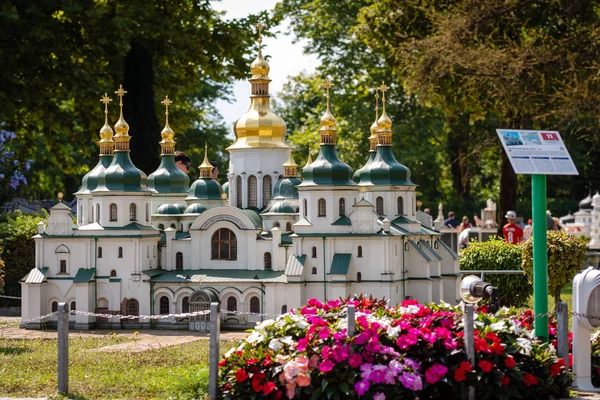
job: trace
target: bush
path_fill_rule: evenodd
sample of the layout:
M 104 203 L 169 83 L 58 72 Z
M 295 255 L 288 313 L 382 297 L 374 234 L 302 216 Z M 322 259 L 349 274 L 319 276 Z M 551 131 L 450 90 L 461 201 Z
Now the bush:
M 314 298 L 299 310 L 260 323 L 239 346 L 228 351 L 220 364 L 220 392 L 224 398 L 270 399 L 293 398 L 318 399 L 322 398 L 411 399 L 466 399 L 469 385 L 476 386 L 476 399 L 542 399 L 568 397 L 568 387 L 572 380 L 563 360 L 556 357 L 554 348 L 535 339 L 528 320 L 505 307 L 496 316 L 478 312 L 476 317 L 475 368 L 465 360 L 461 309 L 446 304 L 425 306 L 409 300 L 396 307 L 386 307 L 383 301 L 361 298 L 357 300 L 335 300 L 322 304 Z M 356 333 L 351 338 L 347 336 L 346 304 L 353 304 L 356 308 Z
M 4 272 L 5 264 L 2 258 L 0 256 L 0 293 L 2 293 L 5 291 L 3 290 L 4 284 Z M 0 245 L 0 255 L 2 252 L 2 248 Z
M 468 247 L 461 252 L 460 257 L 460 267 L 462 271 L 475 270 L 521 270 L 521 246 L 509 244 L 500 238 L 495 237 L 486 242 L 471 242 Z M 521 275 L 513 275 L 485 274 L 486 281 L 499 288 L 499 299 L 501 305 L 514 306 L 523 306 L 527 304 L 529 298 L 532 293 L 532 285 Z
M 556 307 L 560 302 L 560 292 L 563 287 L 572 282 L 574 276 L 583 268 L 583 262 L 586 252 L 586 247 L 584 242 L 576 237 L 565 232 L 549 230 L 547 234 L 548 262 L 548 291 L 550 295 L 554 296 Z M 522 267 L 529 282 L 533 283 L 533 266 L 532 237 L 522 245 Z

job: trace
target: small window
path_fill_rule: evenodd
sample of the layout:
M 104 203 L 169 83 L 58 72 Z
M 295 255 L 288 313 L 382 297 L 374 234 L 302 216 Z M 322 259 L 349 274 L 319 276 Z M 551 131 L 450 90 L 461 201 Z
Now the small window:
M 135 299 L 128 299 L 126 309 L 127 315 L 139 316 L 139 302 Z
M 404 201 L 402 196 L 399 196 L 397 199 L 397 214 L 400 215 L 404 215 Z
M 362 247 L 363 246 L 358 246 L 357 253 L 357 257 L 361 257 L 363 256 Z
M 149 205 L 150 204 L 146 203 L 145 208 L 145 219 L 147 223 L 149 220 Z
M 286 222 L 286 231 L 288 232 L 292 231 L 292 225 L 289 221 L 287 224 Z
M 182 299 L 182 313 L 189 313 L 189 297 L 187 296 Z
M 312 249 L 312 258 L 317 258 L 317 248 L 313 246 Z
M 322 198 L 318 200 L 318 216 L 321 217 L 325 217 L 326 215 L 326 200 Z
M 165 229 L 164 224 L 159 224 L 159 228 L 160 230 L 164 230 Z
M 113 203 L 110 206 L 110 221 L 117 221 L 117 205 Z
M 250 313 L 259 314 L 260 312 L 260 302 L 258 297 L 257 296 L 253 296 L 250 300 Z
M 169 300 L 167 296 L 162 296 L 160 299 L 159 303 L 160 313 L 162 315 L 168 315 L 169 313 Z
M 96 214 L 95 218 L 96 222 L 100 222 L 100 204 L 96 204 Z
M 379 215 L 384 215 L 384 202 L 383 197 L 380 196 L 376 198 L 376 213 Z
M 136 221 L 137 219 L 137 208 L 135 203 L 131 203 L 130 205 L 129 212 L 129 217 L 130 221 Z
M 72 301 L 70 304 L 70 311 L 76 311 L 76 301 Z
M 270 175 L 267 175 L 263 177 L 263 207 L 266 207 L 271 197 L 272 191 L 272 179 Z
M 435 240 L 434 243 L 434 249 L 438 249 L 439 247 L 439 245 L 438 240 Z
M 176 270 L 183 270 L 183 256 L 182 252 L 177 252 L 176 255 Z
M 111 270 L 110 275 L 110 277 L 116 277 L 117 275 L 117 274 L 116 270 L 112 269 L 114 270 Z
M 103 257 L 103 251 L 102 247 L 98 247 L 98 256 L 96 257 L 101 258 Z
M 404 245 L 404 249 L 405 251 L 409 251 L 409 244 L 407 241 Z
M 287 313 L 287 305 L 282 305 L 281 309 L 281 313 L 283 314 Z
M 176 230 L 177 228 L 175 223 L 173 223 L 169 226 L 172 228 Z
M 60 260 L 60 268 L 59 272 L 62 273 L 66 273 L 67 271 L 67 261 L 65 260 Z
M 279 228 L 280 227 L 280 223 L 278 222 L 274 222 L 273 225 L 273 227 L 275 227 Z
M 344 216 L 346 215 L 345 208 L 345 200 L 344 198 L 340 198 L 339 201 L 339 216 Z
M 271 270 L 272 268 L 272 260 L 271 253 L 269 252 L 265 252 L 264 255 L 264 269 L 267 270 Z
M 242 198 L 242 194 L 243 196 L 242 189 L 242 179 L 239 175 L 236 179 L 236 190 L 235 194 L 236 198 L 236 204 L 237 208 L 242 208 L 242 203 L 243 205 Z
M 53 303 L 52 301 L 51 308 L 51 312 L 57 312 L 58 310 L 58 302 L 54 301 Z
M 235 297 L 231 296 L 227 298 L 227 311 L 232 312 L 236 312 L 237 310 L 237 300 Z
M 303 213 L 304 217 L 307 217 L 307 213 L 308 205 L 307 199 L 303 199 Z
M 363 282 L 362 281 L 362 276 L 361 272 L 357 272 L 356 278 L 356 282 L 359 283 Z
M 192 223 L 189 223 L 188 226 L 188 232 L 191 231 Z
M 257 206 L 257 178 L 254 176 L 250 176 L 248 179 L 248 207 L 251 208 L 256 208 Z
M 118 258 L 123 258 L 123 249 L 124 248 L 120 247 L 118 249 Z
M 312 269 L 311 274 L 313 275 L 317 275 L 317 269 L 316 267 L 312 267 Z

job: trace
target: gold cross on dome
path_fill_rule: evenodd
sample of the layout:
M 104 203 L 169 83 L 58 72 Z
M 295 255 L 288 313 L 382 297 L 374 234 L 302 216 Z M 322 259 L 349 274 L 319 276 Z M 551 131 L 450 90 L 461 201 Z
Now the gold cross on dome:
M 380 87 L 378 88 L 377 89 L 382 92 L 382 97 L 383 109 L 384 114 L 385 112 L 385 102 L 386 104 L 385 93 L 388 89 L 389 91 L 389 87 L 382 81 L 382 83 Z
M 328 109 L 329 109 L 330 103 L 330 88 L 334 86 L 333 82 L 328 78 L 326 78 L 322 85 L 326 90 L 327 108 Z
M 259 43 L 262 42 L 261 35 L 262 30 L 267 26 L 260 21 L 254 26 L 257 28 L 258 32 L 258 39 Z
M 173 103 L 168 97 L 168 95 L 166 95 L 164 100 L 160 102 L 162 103 L 161 104 L 165 105 L 166 111 L 165 110 L 166 120 L 168 124 L 168 120 L 169 110 L 168 111 L 169 105 L 170 105 Z
M 120 104 L 121 108 L 123 105 L 123 101 L 122 103 L 123 97 L 127 92 L 123 88 L 121 84 L 119 88 L 117 91 L 114 92 L 119 96 L 120 100 Z
M 112 99 L 108 97 L 106 91 L 103 97 L 99 100 L 105 105 L 105 120 L 107 124 L 108 107 L 108 105 L 112 100 Z

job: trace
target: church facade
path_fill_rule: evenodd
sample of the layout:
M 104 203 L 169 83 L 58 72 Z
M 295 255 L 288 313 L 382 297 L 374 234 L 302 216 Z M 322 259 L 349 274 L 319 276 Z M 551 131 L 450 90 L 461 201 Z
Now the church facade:
M 397 161 L 392 151 L 392 122 L 385 112 L 385 84 L 378 88 L 383 97 L 382 112 L 370 128 L 370 150 L 364 166 L 355 172 L 336 154 L 337 126 L 329 105 L 330 82 L 325 82 L 327 109 L 320 122 L 320 153 L 314 161 L 310 158 L 300 175 L 289 145 L 285 142 L 286 123 L 270 109 L 269 68 L 260 50 L 251 67 L 251 103 L 248 111 L 235 123 L 235 142 L 227 148 L 230 158 L 227 181 L 222 187 L 212 176 L 213 167 L 206 156 L 199 168 L 199 178 L 190 184 L 188 176 L 177 168 L 174 158 L 175 134 L 168 124 L 168 96 L 163 102 L 167 109 L 161 144 L 161 165 L 149 177 L 133 165 L 129 153 L 129 128 L 121 113 L 126 90 L 118 89 L 121 112 L 113 130 L 108 123 L 108 96 L 104 95 L 105 123 L 100 132 L 100 157 L 97 165 L 83 177 L 77 200 L 76 224 L 70 209 L 60 202 L 51 209 L 47 224 L 39 223 L 36 239 L 35 267 L 22 280 L 22 328 L 37 329 L 43 324 L 33 318 L 54 312 L 59 302 L 67 302 L 71 309 L 108 315 L 101 317 L 78 314 L 69 316 L 76 329 L 136 327 L 148 327 L 149 319 L 120 319 L 109 315 L 170 315 L 206 309 L 211 301 L 221 301 L 223 326 L 244 327 L 259 321 L 262 314 L 276 315 L 303 305 L 309 298 L 328 299 L 362 294 L 389 299 L 393 305 L 409 296 L 422 302 L 454 302 L 458 297 L 459 271 L 458 256 L 441 241 L 430 216 L 416 209 L 415 185 L 410 179 L 410 170 Z M 204 317 L 183 318 L 174 316 L 152 322 L 153 326 L 200 330 L 207 328 Z

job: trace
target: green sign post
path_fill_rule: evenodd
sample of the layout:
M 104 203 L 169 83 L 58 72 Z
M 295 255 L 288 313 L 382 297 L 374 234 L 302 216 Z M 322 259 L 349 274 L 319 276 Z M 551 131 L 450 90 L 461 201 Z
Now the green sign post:
M 578 175 L 577 170 L 558 132 L 554 131 L 541 131 L 497 129 L 497 132 L 515 173 L 532 175 L 532 212 L 533 226 L 532 230 L 533 244 L 533 269 L 534 311 L 535 317 L 534 321 L 535 335 L 546 343 L 549 337 L 548 330 L 548 280 L 547 247 L 546 184 L 546 175 Z

